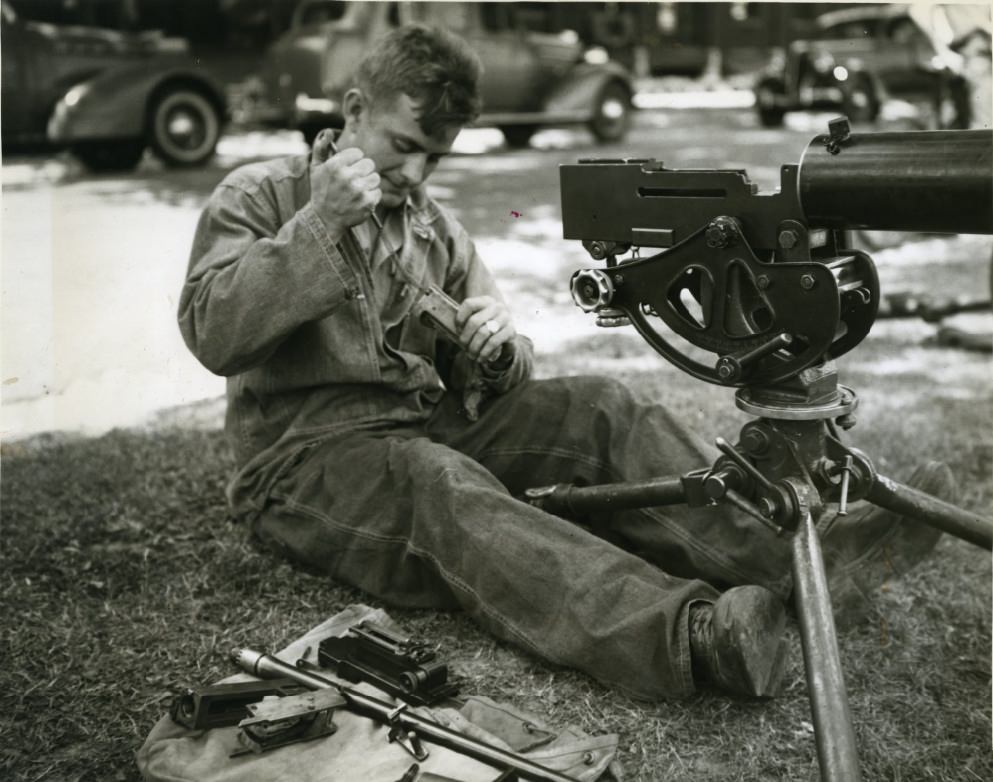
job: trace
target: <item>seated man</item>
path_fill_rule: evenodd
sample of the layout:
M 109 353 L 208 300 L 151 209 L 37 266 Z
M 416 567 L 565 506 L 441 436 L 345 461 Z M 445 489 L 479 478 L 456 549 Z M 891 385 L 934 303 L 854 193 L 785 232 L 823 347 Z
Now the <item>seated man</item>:
M 491 633 L 558 664 L 575 667 L 635 697 L 683 697 L 702 684 L 745 695 L 773 695 L 783 669 L 784 598 L 789 589 L 789 541 L 775 538 L 760 523 L 722 507 L 648 509 L 613 514 L 603 535 L 517 500 L 528 486 L 646 479 L 711 464 L 715 455 L 662 406 L 642 404 L 621 384 L 594 377 L 531 381 L 532 344 L 516 333 L 507 308 L 463 227 L 425 192 L 424 183 L 478 110 L 479 62 L 460 38 L 414 25 L 389 33 L 365 58 L 343 102 L 345 122 L 334 151 L 315 145 L 315 159 L 301 155 L 240 168 L 218 185 L 198 225 L 178 316 L 188 346 L 208 369 L 228 377 L 227 427 L 240 467 L 228 491 L 233 512 L 270 546 L 397 606 L 464 610 Z M 850 516 L 836 524 L 825 545 L 837 577 L 862 580 L 891 550 L 900 519 L 874 511 L 867 519 Z M 421 289 L 437 284 L 456 301 L 460 351 L 454 357 L 413 311 Z M 906 557 L 914 558 L 932 546 L 938 534 L 907 522 L 900 529 Z M 924 490 L 945 495 L 951 490 L 947 469 L 934 464 L 914 481 Z M 476 416 L 463 391 L 466 376 L 487 392 Z

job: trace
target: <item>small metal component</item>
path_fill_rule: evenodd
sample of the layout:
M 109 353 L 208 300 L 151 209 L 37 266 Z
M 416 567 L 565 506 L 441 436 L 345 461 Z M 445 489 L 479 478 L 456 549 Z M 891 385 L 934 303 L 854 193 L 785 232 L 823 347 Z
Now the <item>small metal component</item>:
M 792 335 L 783 333 L 778 335 L 753 349 L 737 356 L 731 355 L 721 356 L 715 366 L 716 373 L 721 381 L 727 383 L 734 382 L 740 379 L 748 365 L 757 360 L 773 353 L 792 344 L 793 340 Z
M 605 246 L 602 242 L 594 241 L 589 244 L 588 251 L 591 257 L 595 260 L 604 260 L 608 254 Z
M 578 307 L 585 312 L 594 312 L 609 305 L 614 295 L 614 283 L 608 274 L 598 269 L 587 269 L 577 271 L 572 277 L 570 285 L 573 300 Z
M 759 290 L 767 290 L 771 285 L 771 281 L 769 277 L 765 274 L 757 275 L 756 281 L 756 285 Z
M 783 529 L 772 521 L 762 513 L 762 511 L 737 492 L 732 489 L 728 489 L 723 499 L 727 501 L 735 507 L 758 521 L 771 530 L 778 536 L 783 533 Z
M 415 782 L 420 772 L 420 768 L 418 764 L 414 762 L 406 771 L 398 781 L 399 782 Z
M 799 238 L 794 230 L 782 230 L 778 236 L 778 245 L 784 249 L 791 249 L 795 247 Z
M 248 716 L 237 724 L 240 729 L 238 736 L 241 747 L 232 752 L 232 757 L 251 752 L 261 753 L 291 744 L 313 740 L 335 733 L 338 728 L 333 721 L 334 709 L 347 705 L 347 699 L 334 689 L 323 689 L 285 697 L 267 697 L 260 702 L 246 706 Z
M 849 412 L 842 415 L 835 419 L 836 424 L 844 430 L 849 430 L 855 426 L 857 422 L 856 416 Z
M 808 291 L 812 290 L 816 285 L 816 281 L 813 275 L 807 274 L 803 274 L 800 279 L 800 285 L 801 289 Z
M 713 248 L 725 248 L 731 245 L 738 235 L 738 229 L 735 221 L 731 218 L 722 216 L 716 218 L 710 222 L 705 231 L 707 246 Z
M 728 480 L 732 476 L 727 469 L 708 475 L 704 481 L 703 488 L 708 499 L 715 502 L 721 500 L 726 496 L 727 492 L 731 490 Z
M 741 446 L 749 453 L 755 455 L 763 453 L 769 447 L 769 437 L 760 429 L 754 426 L 747 429 L 742 433 L 741 442 Z
M 853 297 L 857 297 L 863 305 L 867 305 L 871 303 L 872 299 L 872 293 L 867 287 L 860 287 L 850 292 Z M 984 302 L 984 306 L 988 303 Z
M 628 326 L 632 325 L 630 319 L 622 310 L 610 307 L 605 307 L 597 312 L 596 325 L 600 327 L 610 328 Z
M 406 708 L 406 703 L 391 712 L 387 717 L 387 721 L 390 727 L 387 739 L 391 743 L 397 743 L 417 760 L 422 762 L 428 758 L 430 753 L 423 744 L 415 731 L 407 729 L 399 718 Z
M 757 468 L 723 437 L 716 437 L 715 443 L 719 450 L 723 453 L 757 482 L 757 483 L 768 491 L 775 492 L 776 488 Z
M 851 139 L 851 130 L 849 121 L 847 117 L 842 116 L 829 121 L 828 126 L 829 137 L 824 146 L 830 154 L 835 155 L 839 153 L 843 145 Z
M 841 469 L 841 483 L 838 507 L 838 515 L 842 516 L 847 515 L 847 505 L 850 479 L 853 471 L 853 457 L 850 455 L 846 455 L 844 464 Z

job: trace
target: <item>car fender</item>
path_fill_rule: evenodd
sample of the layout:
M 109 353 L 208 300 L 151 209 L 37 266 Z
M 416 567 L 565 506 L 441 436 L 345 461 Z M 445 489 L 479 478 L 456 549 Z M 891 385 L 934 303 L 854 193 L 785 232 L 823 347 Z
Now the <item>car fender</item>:
M 211 77 L 194 66 L 150 67 L 148 63 L 140 63 L 110 68 L 87 80 L 78 83 L 65 92 L 57 103 L 48 124 L 48 133 L 50 140 L 61 143 L 91 139 L 132 138 L 141 136 L 145 132 L 149 100 L 156 91 L 168 84 L 186 84 L 201 90 L 217 108 L 222 118 L 226 116 L 226 102 L 221 88 Z
M 596 98 L 605 85 L 611 82 L 620 83 L 627 89 L 629 96 L 633 95 L 633 88 L 627 71 L 620 65 L 610 62 L 600 65 L 581 63 L 575 66 L 567 78 L 562 79 L 544 101 L 544 111 L 551 115 L 570 115 L 583 114 L 589 118 L 593 117 Z

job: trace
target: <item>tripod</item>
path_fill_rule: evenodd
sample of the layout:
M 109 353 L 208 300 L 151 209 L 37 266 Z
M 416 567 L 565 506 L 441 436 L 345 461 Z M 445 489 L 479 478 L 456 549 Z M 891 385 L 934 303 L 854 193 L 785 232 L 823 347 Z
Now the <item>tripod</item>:
M 846 515 L 849 501 L 860 500 L 932 526 L 984 548 L 993 550 L 993 523 L 876 472 L 868 456 L 843 444 L 839 431 L 853 426 L 857 394 L 838 383 L 833 360 L 855 348 L 868 334 L 880 310 L 880 283 L 872 258 L 851 246 L 851 229 L 993 234 L 993 132 L 965 131 L 853 134 L 846 118 L 838 118 L 808 144 L 798 165 L 782 165 L 779 190 L 762 194 L 742 170 L 669 169 L 656 160 L 586 160 L 560 168 L 564 237 L 580 240 L 592 259 L 605 262 L 606 268 L 578 270 L 571 279 L 572 300 L 604 326 L 632 325 L 659 354 L 690 375 L 717 385 L 737 387 L 736 405 L 754 418 L 742 428 L 736 444 L 717 438 L 721 455 L 713 465 L 656 480 L 585 487 L 562 485 L 530 490 L 529 501 L 560 515 L 667 505 L 730 504 L 780 535 L 791 535 L 794 590 L 822 779 L 832 781 L 859 779 L 859 760 L 840 660 L 820 536 L 833 514 Z M 700 354 L 717 355 L 716 364 L 702 360 Z M 642 258 L 643 247 L 661 251 Z
M 765 387 L 741 388 L 736 395 L 737 407 L 756 418 L 743 426 L 735 445 L 720 437 L 715 441 L 722 454 L 713 465 L 682 474 L 647 481 L 579 487 L 565 484 L 528 490 L 528 501 L 549 512 L 570 517 L 592 512 L 681 504 L 695 506 L 727 502 L 762 523 L 777 535 L 792 535 L 792 568 L 794 592 L 821 775 L 826 780 L 859 780 L 859 760 L 840 658 L 818 524 L 830 516 L 828 504 L 836 504 L 838 514 L 846 515 L 849 502 L 864 499 L 872 504 L 921 521 L 988 550 L 993 549 L 993 525 L 981 517 L 877 473 L 867 455 L 842 443 L 838 429 L 851 427 L 858 401 L 854 391 L 838 384 L 834 364 L 826 362 L 806 370 L 787 382 Z

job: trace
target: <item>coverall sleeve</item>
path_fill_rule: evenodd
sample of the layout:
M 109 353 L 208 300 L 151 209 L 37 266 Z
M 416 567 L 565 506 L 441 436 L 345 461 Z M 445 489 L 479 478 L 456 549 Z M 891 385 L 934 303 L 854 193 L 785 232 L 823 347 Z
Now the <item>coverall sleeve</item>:
M 474 296 L 489 296 L 506 303 L 493 277 L 484 264 L 467 232 L 460 226 L 452 240 L 453 263 L 446 281 L 446 292 L 458 302 Z M 533 345 L 530 339 L 518 333 L 515 339 L 513 359 L 508 366 L 497 369 L 486 365 L 480 366 L 480 377 L 493 392 L 502 393 L 529 378 L 533 368 Z M 460 359 L 465 360 L 465 354 L 460 352 Z
M 188 347 L 204 366 L 217 375 L 231 376 L 263 363 L 288 335 L 304 323 L 326 317 L 345 301 L 356 296 L 359 284 L 310 202 L 301 208 L 291 219 L 281 224 L 274 203 L 259 186 L 251 190 L 223 182 L 215 191 L 201 215 L 195 234 L 186 279 L 180 298 L 178 318 L 181 332 Z

